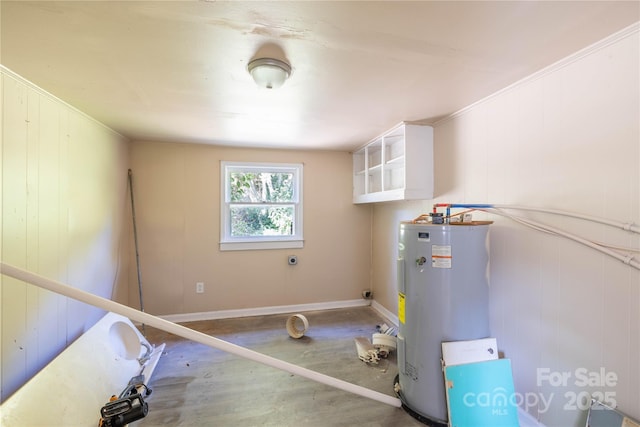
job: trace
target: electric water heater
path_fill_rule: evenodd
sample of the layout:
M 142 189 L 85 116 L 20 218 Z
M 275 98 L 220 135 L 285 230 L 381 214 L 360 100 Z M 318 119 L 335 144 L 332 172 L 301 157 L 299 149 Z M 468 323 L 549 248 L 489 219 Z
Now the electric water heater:
M 444 424 L 448 423 L 444 378 L 441 360 L 441 342 L 470 340 L 489 337 L 488 294 L 488 269 L 489 265 L 488 234 L 489 225 L 413 223 L 402 223 L 400 227 L 398 268 L 398 316 L 399 322 L 398 337 L 398 393 L 405 406 L 416 415 Z

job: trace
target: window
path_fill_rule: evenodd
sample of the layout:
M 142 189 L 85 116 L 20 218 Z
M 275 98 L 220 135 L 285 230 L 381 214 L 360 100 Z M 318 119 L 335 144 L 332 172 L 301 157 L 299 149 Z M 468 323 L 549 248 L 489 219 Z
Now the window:
M 223 162 L 221 164 L 221 250 L 271 249 L 282 248 L 299 248 L 303 246 L 302 223 L 302 164 L 258 163 Z

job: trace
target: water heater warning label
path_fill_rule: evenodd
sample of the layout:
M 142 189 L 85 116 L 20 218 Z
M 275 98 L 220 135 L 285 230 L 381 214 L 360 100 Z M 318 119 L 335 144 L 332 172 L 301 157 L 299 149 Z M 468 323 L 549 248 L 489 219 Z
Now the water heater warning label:
M 451 268 L 452 264 L 451 245 L 444 246 L 440 245 L 432 245 L 432 268 Z

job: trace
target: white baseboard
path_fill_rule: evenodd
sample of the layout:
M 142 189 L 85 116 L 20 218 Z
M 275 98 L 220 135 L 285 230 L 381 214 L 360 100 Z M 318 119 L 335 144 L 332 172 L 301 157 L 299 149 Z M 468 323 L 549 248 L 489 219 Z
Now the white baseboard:
M 163 319 L 176 323 L 210 320 L 236 318 L 277 314 L 294 313 L 312 311 L 367 306 L 371 305 L 371 301 L 362 299 L 350 300 L 303 304 L 264 307 L 241 309 L 226 310 L 179 314 L 163 315 L 157 316 Z
M 387 309 L 379 303 L 374 300 L 371 303 L 371 307 L 376 311 L 383 317 L 388 321 L 392 323 L 397 328 L 399 325 L 399 320 L 396 314 L 393 313 Z

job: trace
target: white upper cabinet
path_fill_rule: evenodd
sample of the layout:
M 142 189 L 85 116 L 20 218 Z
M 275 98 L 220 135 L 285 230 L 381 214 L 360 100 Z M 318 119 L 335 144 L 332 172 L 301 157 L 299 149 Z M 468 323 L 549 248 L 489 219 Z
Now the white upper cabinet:
M 353 152 L 353 203 L 366 203 L 399 200 L 410 200 L 429 199 L 433 198 L 433 127 L 402 123 Z

